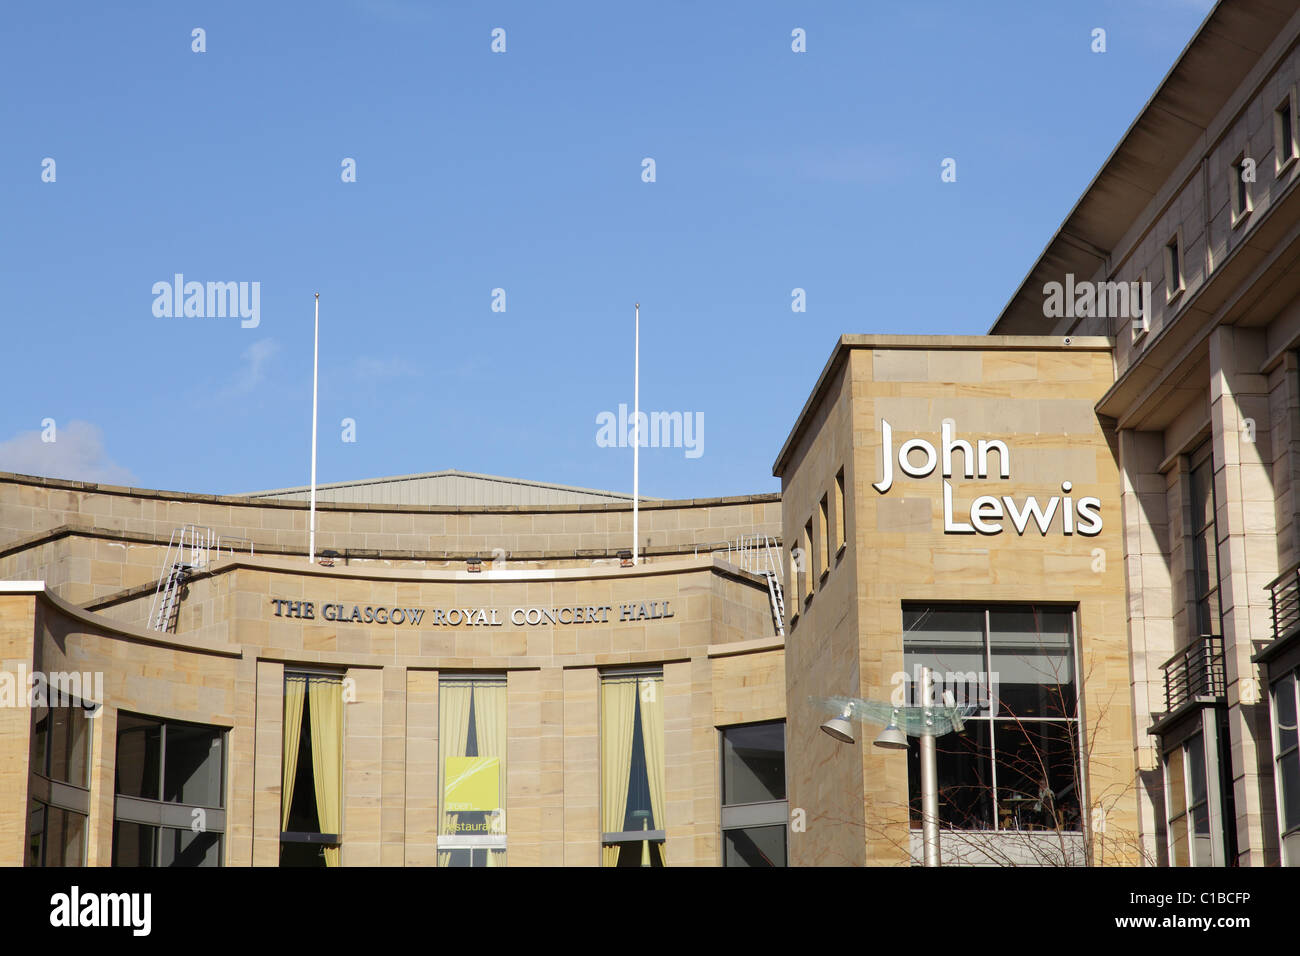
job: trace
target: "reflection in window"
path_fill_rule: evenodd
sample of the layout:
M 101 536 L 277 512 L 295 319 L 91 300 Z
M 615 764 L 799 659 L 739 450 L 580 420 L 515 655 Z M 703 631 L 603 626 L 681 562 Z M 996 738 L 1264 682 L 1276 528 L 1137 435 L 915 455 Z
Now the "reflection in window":
M 940 824 L 962 830 L 1081 831 L 1079 780 L 1079 736 L 1072 609 L 1031 605 L 905 605 L 903 609 L 906 701 L 911 707 L 922 703 L 918 685 L 922 665 L 933 671 L 936 695 L 978 708 L 962 731 L 937 738 Z M 920 739 L 909 736 L 910 819 L 914 827 L 921 826 Z
M 663 832 L 665 803 L 663 681 L 661 674 L 632 674 L 604 677 L 601 689 L 601 753 L 603 849 L 602 866 L 665 866 L 666 862 Z
M 456 867 L 497 867 L 506 865 L 506 843 L 505 794 L 507 739 L 507 683 L 503 677 L 447 679 L 439 683 L 440 792 L 442 796 L 439 818 L 438 865 Z
M 1297 695 L 1300 690 L 1300 671 L 1291 671 L 1272 685 L 1275 767 L 1279 819 L 1285 863 L 1289 866 L 1300 866 L 1300 743 L 1297 729 L 1299 709 Z
M 343 718 L 342 680 L 340 676 L 299 673 L 285 673 L 281 798 L 281 866 L 339 866 L 341 857 L 342 748 Z
M 34 706 L 29 766 L 29 806 L 25 860 L 26 866 L 82 866 L 85 862 L 90 780 L 91 721 L 80 702 L 60 707 Z
M 787 830 L 788 810 L 785 775 L 785 721 L 722 728 L 722 810 L 723 862 L 725 866 L 785 866 L 787 862 Z
M 112 857 L 113 866 L 221 866 L 224 845 L 225 817 L 224 804 L 225 728 L 122 713 L 118 715 L 115 762 L 116 778 Z
M 1209 809 L 1209 797 L 1206 774 L 1204 735 L 1198 732 L 1165 755 L 1168 833 L 1170 863 L 1175 866 L 1213 866 Z

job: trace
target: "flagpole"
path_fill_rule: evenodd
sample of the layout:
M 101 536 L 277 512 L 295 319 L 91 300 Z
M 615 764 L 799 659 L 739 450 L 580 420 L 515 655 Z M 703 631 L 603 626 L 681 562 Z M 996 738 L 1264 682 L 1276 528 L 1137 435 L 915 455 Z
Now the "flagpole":
M 632 554 L 634 567 L 639 563 L 639 446 L 640 442 L 639 397 L 639 302 L 635 306 L 634 382 L 634 473 L 633 528 L 633 543 Z
M 315 328 L 313 370 L 313 404 L 312 427 L 311 471 L 309 534 L 309 563 L 314 563 L 315 553 L 316 522 L 315 518 L 316 506 L 317 453 L 318 382 L 319 330 L 319 293 L 315 293 Z

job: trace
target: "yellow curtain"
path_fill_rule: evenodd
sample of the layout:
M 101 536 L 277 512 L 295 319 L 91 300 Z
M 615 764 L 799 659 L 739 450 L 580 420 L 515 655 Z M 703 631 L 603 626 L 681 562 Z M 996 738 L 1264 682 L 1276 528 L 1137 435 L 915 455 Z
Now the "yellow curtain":
M 654 829 L 666 829 L 665 810 L 665 778 L 663 680 L 658 677 L 647 677 L 639 680 L 641 725 Z
M 441 750 L 439 780 L 440 834 L 453 834 L 458 814 L 447 812 L 445 794 L 445 770 L 447 758 L 464 756 L 468 740 L 469 719 L 473 687 L 467 682 L 446 682 L 439 685 L 440 710 L 438 730 Z M 451 854 L 441 850 L 438 854 L 438 866 L 449 866 Z
M 342 719 L 343 707 L 341 682 L 331 680 L 315 680 L 310 682 L 307 695 L 312 731 L 311 737 L 314 785 L 321 832 L 339 834 L 341 830 L 342 736 Z M 341 847 L 324 847 L 326 866 L 335 867 L 340 864 Z
M 635 679 L 603 681 L 602 688 L 601 756 L 602 780 L 602 832 L 622 832 L 626 815 L 637 697 L 639 682 Z M 619 847 L 605 847 L 602 854 L 604 866 L 616 865 Z
M 499 757 L 499 801 L 502 811 L 501 832 L 505 832 L 504 808 L 506 803 L 507 780 L 506 771 L 507 742 L 506 735 L 507 711 L 507 694 L 505 685 L 476 685 L 473 691 L 478 757 Z
M 298 679 L 285 680 L 284 691 L 285 704 L 284 711 L 282 769 L 282 816 L 281 831 L 287 830 L 298 764 L 299 749 L 301 741 L 302 719 L 306 689 L 306 682 Z

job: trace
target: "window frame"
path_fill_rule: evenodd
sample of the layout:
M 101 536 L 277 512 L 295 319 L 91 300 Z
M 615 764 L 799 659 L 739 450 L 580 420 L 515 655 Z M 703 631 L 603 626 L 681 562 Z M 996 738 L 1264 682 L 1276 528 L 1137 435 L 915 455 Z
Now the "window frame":
M 598 754 L 603 755 L 603 738 L 605 731 L 603 716 L 603 706 L 599 703 L 603 698 L 605 682 L 647 677 L 658 678 L 661 686 L 665 686 L 663 666 L 651 667 L 636 667 L 598 671 L 599 692 L 598 700 Z M 660 826 L 654 829 L 626 831 L 600 831 L 600 849 L 617 844 L 621 848 L 629 844 L 652 843 L 660 845 L 659 858 L 666 861 L 666 827 Z M 603 762 L 598 760 L 598 778 L 601 782 L 600 800 L 598 804 L 598 822 L 603 819 Z M 665 821 L 654 821 L 659 825 Z M 665 777 L 668 770 L 665 764 Z
M 1292 762 L 1300 763 L 1300 668 L 1292 668 L 1269 683 L 1269 700 L 1271 736 L 1273 759 L 1272 764 L 1277 812 L 1277 819 L 1281 865 L 1285 867 L 1300 865 L 1300 859 L 1292 859 L 1288 849 L 1289 843 L 1300 842 L 1300 820 L 1288 828 L 1285 812 L 1284 778 L 1281 769 L 1284 761 L 1289 758 Z M 1296 743 L 1281 752 L 1281 728 L 1278 720 L 1277 701 L 1278 685 L 1282 684 L 1289 677 L 1291 681 L 1291 691 L 1297 728 L 1295 732 Z
M 1297 137 L 1297 110 L 1296 87 L 1292 86 L 1275 106 L 1273 112 L 1273 137 L 1275 157 L 1275 178 L 1280 178 L 1300 157 L 1300 141 Z M 1289 128 L 1289 142 L 1285 135 L 1284 122 Z
M 785 826 L 784 857 L 781 866 L 789 866 L 789 762 L 786 758 L 788 746 L 788 729 L 786 719 L 774 719 L 717 726 L 719 763 L 717 780 L 719 799 L 720 840 L 719 845 L 720 865 L 727 868 L 727 832 L 774 826 Z M 780 725 L 782 733 L 782 765 L 784 798 L 779 800 L 753 801 L 745 803 L 727 803 L 726 750 L 727 732 L 736 728 Z
M 983 619 L 981 655 L 985 677 L 993 673 L 991 614 L 1002 609 L 1069 611 L 1069 657 L 1074 703 L 1072 717 L 1023 717 L 1012 714 L 1000 715 L 1002 708 L 1000 701 L 990 700 L 986 711 L 964 718 L 969 732 L 972 724 L 987 725 L 988 751 L 978 755 L 989 771 L 987 787 L 992 819 L 989 827 L 969 827 L 941 821 L 940 827 L 956 833 L 994 834 L 1019 834 L 1056 831 L 1036 831 L 1031 828 L 1001 826 L 1001 791 L 1005 789 L 999 781 L 999 763 L 998 728 L 1001 724 L 1025 733 L 1028 725 L 1053 724 L 1064 727 L 1074 758 L 1073 774 L 1079 810 L 1077 827 L 1063 828 L 1058 832 L 1086 836 L 1090 825 L 1086 818 L 1088 805 L 1088 759 L 1080 652 L 1078 603 L 1045 601 L 1037 602 L 994 601 L 986 602 L 907 600 L 901 604 L 903 612 L 930 608 L 961 609 L 981 612 Z M 908 807 L 910 829 L 920 832 L 920 825 L 912 807 L 919 806 L 920 794 L 912 792 L 909 769 Z M 903 656 L 905 672 L 907 665 L 906 635 L 913 632 L 903 629 Z M 919 745 L 909 736 L 909 761 L 916 757 L 911 751 Z
M 76 815 L 82 819 L 82 831 L 80 861 L 72 865 L 84 866 L 88 857 L 89 831 L 90 787 L 93 774 L 95 716 L 82 700 L 74 700 L 61 707 L 52 707 L 47 703 L 32 707 L 28 753 L 28 779 L 24 850 L 24 865 L 35 867 L 60 866 L 66 864 L 50 864 L 48 839 L 50 812 L 55 811 Z M 53 724 L 54 710 L 81 710 L 86 720 L 84 748 L 85 786 L 53 777 L 52 770 L 54 749 L 50 729 Z M 36 728 L 40 721 L 42 711 L 50 723 L 46 728 L 41 769 L 32 766 L 32 753 L 37 737 Z M 31 825 L 35 810 L 32 805 L 39 808 L 41 816 L 39 860 L 31 863 L 27 858 L 32 838 L 37 832 Z M 102 714 L 102 708 L 96 712 Z
M 1230 164 L 1230 194 L 1231 228 L 1236 229 L 1249 218 L 1253 210 L 1253 199 L 1249 184 L 1242 177 L 1243 168 L 1248 153 L 1243 149 Z
M 441 834 L 442 807 L 445 800 L 445 756 L 443 752 L 442 713 L 442 689 L 449 684 L 468 684 L 472 688 L 477 685 L 500 687 L 508 694 L 508 672 L 472 672 L 440 671 L 438 675 L 439 698 L 437 767 L 438 831 L 435 835 L 436 851 L 452 853 L 470 852 L 472 869 L 475 851 L 482 850 L 488 852 L 499 850 L 507 854 L 501 861 L 508 866 L 508 795 L 507 780 L 503 778 L 498 781 L 501 809 L 505 822 L 500 832 L 457 834 Z M 508 739 L 508 722 L 505 731 Z
M 341 793 L 339 812 L 341 829 L 339 833 L 329 833 L 310 831 L 280 831 L 279 840 L 281 862 L 285 843 L 336 847 L 342 849 L 342 829 L 346 824 L 346 806 L 345 793 Z M 303 677 L 307 679 L 331 680 L 340 684 L 340 693 L 346 676 L 344 672 L 306 667 L 291 667 L 285 666 L 281 682 L 281 718 L 283 722 L 284 702 L 284 685 L 289 679 Z M 342 708 L 342 724 L 340 728 L 340 764 L 342 769 L 341 790 L 345 790 L 346 772 L 347 706 Z M 281 757 L 280 772 L 282 780 L 283 768 L 283 743 L 284 727 L 281 723 Z M 303 719 L 307 719 L 308 711 L 305 705 Z
M 217 724 L 207 724 L 132 711 L 119 711 L 115 734 L 113 804 L 111 865 L 117 866 L 117 824 L 121 823 L 150 828 L 156 831 L 151 866 L 160 866 L 163 843 L 161 837 L 164 830 L 192 831 L 194 809 L 202 810 L 204 817 L 203 833 L 217 835 L 217 867 L 225 866 L 226 855 L 227 811 L 229 777 L 229 735 L 232 728 Z M 167 729 L 169 725 L 194 727 L 217 732 L 221 750 L 217 792 L 220 806 L 164 800 L 167 762 Z M 158 799 L 119 794 L 116 781 L 122 716 L 153 722 L 159 726 Z
M 1166 304 L 1172 303 L 1176 299 L 1185 291 L 1186 286 L 1184 272 L 1184 252 L 1181 229 L 1179 226 L 1165 243 L 1163 248 L 1166 298 Z

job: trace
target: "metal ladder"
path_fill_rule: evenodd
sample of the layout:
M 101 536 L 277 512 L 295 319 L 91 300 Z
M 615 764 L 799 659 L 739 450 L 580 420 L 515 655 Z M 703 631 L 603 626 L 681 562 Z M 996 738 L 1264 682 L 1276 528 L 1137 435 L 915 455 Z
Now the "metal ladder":
M 174 630 L 178 617 L 181 589 L 192 572 L 209 566 L 209 553 L 219 544 L 211 528 L 187 525 L 173 531 L 151 607 L 148 626 L 150 630 L 165 632 Z
M 784 618 L 785 610 L 783 591 L 780 574 L 779 550 L 774 539 L 768 535 L 755 535 L 738 537 L 734 545 L 728 544 L 728 559 L 743 569 L 762 576 L 767 580 L 771 610 L 777 635 L 781 637 L 785 636 Z

